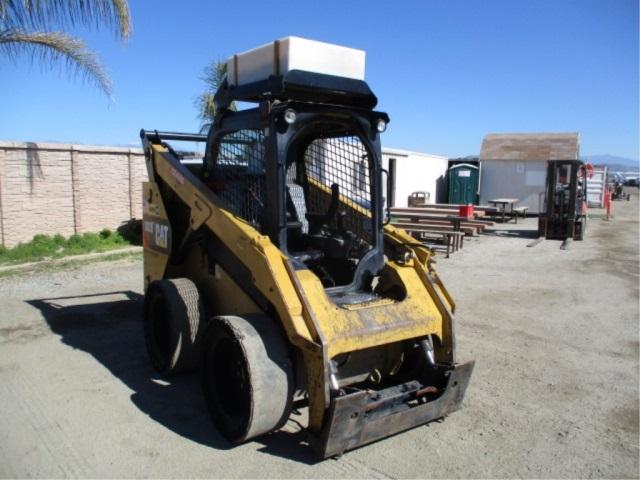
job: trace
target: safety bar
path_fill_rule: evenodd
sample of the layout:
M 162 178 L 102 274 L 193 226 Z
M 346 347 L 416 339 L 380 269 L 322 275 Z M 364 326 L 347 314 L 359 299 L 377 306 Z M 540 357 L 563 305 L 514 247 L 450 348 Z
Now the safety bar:
M 140 132 L 140 137 L 143 139 L 156 139 L 159 141 L 165 140 L 182 141 L 186 141 L 207 142 L 207 135 L 199 134 L 194 134 L 174 132 L 163 132 L 155 130 L 146 130 L 142 129 Z

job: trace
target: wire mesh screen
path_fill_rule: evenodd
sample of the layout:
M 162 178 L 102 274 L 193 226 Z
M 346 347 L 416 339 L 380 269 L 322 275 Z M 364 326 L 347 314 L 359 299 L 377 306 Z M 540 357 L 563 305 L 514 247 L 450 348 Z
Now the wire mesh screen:
M 213 178 L 216 194 L 226 203 L 226 207 L 232 212 L 250 223 L 260 230 L 263 225 L 263 219 L 265 200 L 264 136 L 262 130 L 252 130 L 246 129 L 236 131 L 223 136 L 220 141 L 213 171 Z
M 341 203 L 343 207 L 339 208 L 345 212 L 344 221 L 344 227 L 366 242 L 372 244 L 373 230 L 372 232 L 370 165 L 367 151 L 358 137 L 352 136 L 318 139 L 311 142 L 306 150 L 304 158 L 307 184 L 307 209 L 310 213 L 323 214 L 327 212 L 331 201 L 331 188 L 333 184 L 338 184 Z M 331 228 L 337 228 L 337 216 L 333 217 Z M 344 209 L 344 205 L 351 207 Z
M 288 168 L 286 174 L 286 184 L 287 202 L 291 202 L 287 207 L 288 211 L 292 209 L 295 216 L 295 218 L 291 218 L 298 221 L 301 223 L 301 229 L 302 233 L 309 233 L 309 225 L 306 216 L 307 209 L 303 186 L 297 179 L 297 170 L 296 163 L 292 163 Z

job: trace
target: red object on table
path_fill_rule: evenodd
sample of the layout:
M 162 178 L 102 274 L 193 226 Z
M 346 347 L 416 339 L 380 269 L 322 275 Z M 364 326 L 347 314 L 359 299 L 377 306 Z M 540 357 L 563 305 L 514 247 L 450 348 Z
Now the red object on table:
M 469 218 L 473 217 L 474 213 L 474 207 L 472 204 L 469 204 L 465 205 L 459 206 L 459 216 Z

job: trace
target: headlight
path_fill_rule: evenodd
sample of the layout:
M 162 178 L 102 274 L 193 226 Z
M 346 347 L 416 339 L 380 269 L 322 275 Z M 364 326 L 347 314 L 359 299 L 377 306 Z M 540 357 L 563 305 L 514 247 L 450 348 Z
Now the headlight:
M 287 124 L 293 124 L 296 120 L 297 115 L 296 114 L 295 110 L 291 109 L 287 109 L 284 113 L 284 119 Z
M 376 128 L 379 133 L 383 133 L 386 130 L 387 124 L 383 119 L 379 119 L 376 124 Z

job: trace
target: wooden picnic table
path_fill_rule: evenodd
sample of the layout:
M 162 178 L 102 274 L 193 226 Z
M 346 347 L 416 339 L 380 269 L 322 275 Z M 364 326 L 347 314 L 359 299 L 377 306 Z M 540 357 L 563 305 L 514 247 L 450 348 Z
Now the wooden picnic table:
M 447 210 L 458 210 L 462 206 L 466 206 L 461 204 L 430 204 L 425 207 L 430 209 Z M 497 213 L 497 209 L 495 206 L 473 205 L 474 213 L 478 212 L 487 213 Z M 418 208 L 424 208 L 423 206 Z
M 455 252 L 462 248 L 464 237 L 466 233 L 464 228 L 460 231 L 453 231 L 451 226 L 434 225 L 424 224 L 398 223 L 393 225 L 404 230 L 414 236 L 418 235 L 424 244 L 425 236 L 435 235 L 441 237 L 445 246 L 446 258 L 449 258 L 450 252 Z
M 407 230 L 407 231 L 415 229 L 427 229 L 441 231 L 447 231 L 456 233 L 461 232 L 470 236 L 474 236 L 479 233 L 480 226 L 467 226 L 463 223 L 458 231 L 454 230 L 454 226 L 449 222 L 430 221 L 426 222 L 396 221 L 392 221 L 392 225 Z
M 393 208 L 391 212 L 392 223 L 398 223 L 398 219 L 409 219 L 410 222 L 418 222 L 448 224 L 452 225 L 456 231 L 460 231 L 462 226 L 467 226 L 477 228 L 478 232 L 489 226 L 493 226 L 493 222 L 485 220 L 480 220 L 476 218 L 470 218 L 457 215 L 451 215 L 440 213 L 423 212 L 421 211 L 405 209 L 397 209 Z
M 461 222 L 470 220 L 468 219 L 470 218 L 451 215 L 442 215 L 432 214 L 417 212 L 400 212 L 391 210 L 391 217 L 400 218 L 409 218 L 418 221 L 422 220 L 433 221 L 446 221 L 450 222 L 453 226 L 455 231 L 460 231 L 460 226 Z
M 505 223 L 507 210 L 506 209 L 507 205 L 510 205 L 509 216 L 510 218 L 514 218 L 513 217 L 514 210 L 513 212 L 514 205 L 521 200 L 517 198 L 499 198 L 493 199 L 488 201 L 489 204 L 493 204 L 499 209 L 499 213 L 501 213 L 502 217 L 502 223 Z
M 442 215 L 459 216 L 459 208 L 447 208 L 428 206 L 426 207 L 392 207 L 390 212 L 399 213 L 421 213 L 435 215 Z M 474 210 L 473 217 L 477 218 L 485 215 L 485 211 L 478 210 Z M 498 211 L 494 207 L 490 207 L 495 211 Z

